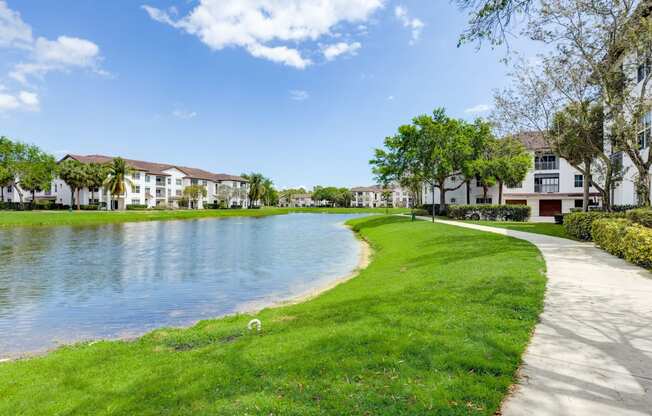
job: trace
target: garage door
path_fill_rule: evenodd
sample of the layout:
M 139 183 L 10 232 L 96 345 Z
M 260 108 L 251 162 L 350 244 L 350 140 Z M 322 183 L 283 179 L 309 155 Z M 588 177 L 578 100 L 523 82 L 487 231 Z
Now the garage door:
M 539 216 L 552 216 L 556 215 L 561 214 L 562 210 L 562 200 L 539 200 Z
M 508 205 L 527 205 L 527 200 L 520 200 L 508 199 L 504 202 Z

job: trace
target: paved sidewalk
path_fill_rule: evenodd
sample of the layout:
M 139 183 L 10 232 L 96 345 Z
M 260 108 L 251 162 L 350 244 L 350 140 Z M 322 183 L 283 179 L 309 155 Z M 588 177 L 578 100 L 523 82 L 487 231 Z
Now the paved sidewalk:
M 584 243 L 548 236 L 453 221 L 436 220 L 437 222 L 510 236 L 529 241 L 538 247 L 546 262 L 548 279 L 544 311 L 526 353 L 516 389 L 503 405 L 502 416 L 564 416 L 631 416 L 652 415 L 652 273 L 612 256 L 590 243 Z

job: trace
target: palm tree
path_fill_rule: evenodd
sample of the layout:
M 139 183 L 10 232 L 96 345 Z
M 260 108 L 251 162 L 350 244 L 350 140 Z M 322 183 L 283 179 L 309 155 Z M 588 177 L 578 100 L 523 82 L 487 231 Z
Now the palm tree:
M 251 173 L 250 175 L 241 175 L 249 181 L 249 188 L 248 197 L 250 201 L 250 208 L 252 208 L 256 202 L 261 200 L 265 195 L 266 188 L 265 187 L 265 178 L 262 174 L 258 173 Z
M 118 157 L 113 159 L 112 163 L 107 166 L 107 176 L 104 182 L 104 184 L 110 196 L 108 206 L 110 207 L 113 197 L 118 196 L 118 197 L 125 194 L 127 189 L 127 185 L 132 185 L 132 181 L 126 176 L 132 174 L 133 170 L 122 158 Z
M 87 177 L 87 186 L 91 193 L 91 200 L 94 200 L 94 189 L 102 187 L 107 178 L 108 170 L 106 165 L 94 163 L 89 164 L 85 166 Z

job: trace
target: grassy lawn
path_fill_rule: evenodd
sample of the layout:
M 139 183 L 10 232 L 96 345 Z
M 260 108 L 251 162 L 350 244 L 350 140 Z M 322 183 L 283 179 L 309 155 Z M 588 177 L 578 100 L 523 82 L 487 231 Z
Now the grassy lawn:
M 0 364 L 0 414 L 43 415 L 49 414 L 230 415 L 493 415 L 514 379 L 516 369 L 542 307 L 545 282 L 543 262 L 536 248 L 527 242 L 468 229 L 393 216 L 380 216 L 355 219 L 350 223 L 375 249 L 371 264 L 356 277 L 306 303 L 264 310 L 255 316 L 263 321 L 263 331 L 256 334 L 244 330 L 251 316 L 241 315 L 203 322 L 189 329 L 159 329 L 134 342 L 109 341 L 63 348 L 40 358 Z
M 534 233 L 569 239 L 574 239 L 567 234 L 565 228 L 561 225 L 553 223 L 512 222 L 496 221 L 464 221 L 471 223 L 496 227 L 519 231 Z
M 75 211 L 71 212 L 65 211 L 0 211 L 0 227 L 25 226 L 87 225 L 93 225 L 141 221 L 174 220 L 221 217 L 244 216 L 260 217 L 271 215 L 278 215 L 296 212 L 329 213 L 386 213 L 385 208 L 265 208 L 261 209 L 196 210 L 170 210 L 160 211 L 156 210 L 140 211 Z M 393 208 L 388 210 L 389 213 L 398 213 L 409 212 L 409 209 Z

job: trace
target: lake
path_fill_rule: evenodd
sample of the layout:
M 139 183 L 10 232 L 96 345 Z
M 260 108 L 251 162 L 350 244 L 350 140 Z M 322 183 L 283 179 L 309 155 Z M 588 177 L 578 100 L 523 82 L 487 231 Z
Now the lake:
M 157 327 L 189 325 L 196 321 L 270 304 L 297 296 L 312 289 L 324 286 L 354 270 L 358 264 L 361 247 L 354 234 L 342 224 L 357 215 L 317 214 L 294 214 L 259 218 L 232 218 L 116 224 L 90 227 L 0 228 L 0 358 L 45 351 L 58 345 L 93 339 L 137 336 Z

